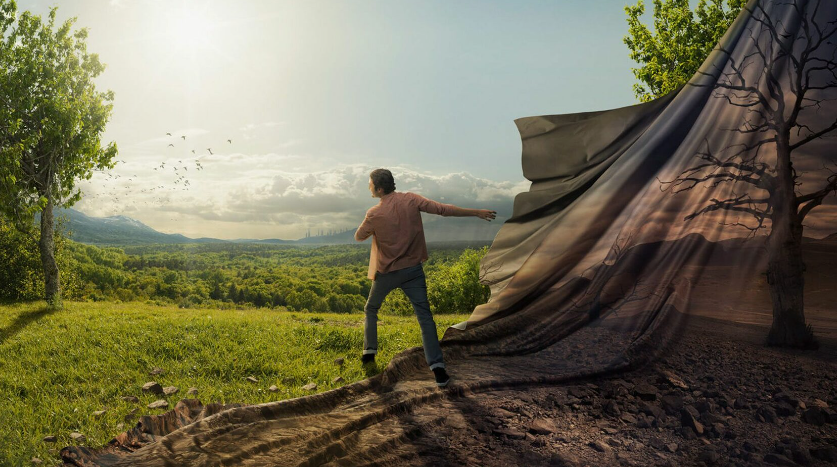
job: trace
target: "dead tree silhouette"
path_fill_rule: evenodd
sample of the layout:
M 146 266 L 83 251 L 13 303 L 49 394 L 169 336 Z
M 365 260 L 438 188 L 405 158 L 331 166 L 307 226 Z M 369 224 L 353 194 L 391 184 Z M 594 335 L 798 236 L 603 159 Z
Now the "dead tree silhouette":
M 695 155 L 700 161 L 671 180 L 662 182 L 660 190 L 677 193 L 701 186 L 711 188 L 723 183 L 733 183 L 732 195 L 724 199 L 713 198 L 683 219 L 687 221 L 703 214 L 722 210 L 736 212 L 755 219 L 755 223 L 734 222 L 721 224 L 738 226 L 751 230 L 749 237 L 767 229 L 766 221 L 770 221 L 767 248 L 768 259 L 767 276 L 773 307 L 773 320 L 766 343 L 770 345 L 809 348 L 818 347 L 811 328 L 806 324 L 803 305 L 804 265 L 801 252 L 803 219 L 830 194 L 837 192 L 837 173 L 823 162 L 824 182 L 802 194 L 800 176 L 792 162 L 801 154 L 800 148 L 826 136 L 837 128 L 834 111 L 821 113 L 830 101 L 837 100 L 837 68 L 834 20 L 823 25 L 816 21 L 821 1 L 798 0 L 774 5 L 786 7 L 787 19 L 774 21 L 759 1 L 752 9 L 746 7 L 757 25 L 749 29 L 754 50 L 737 63 L 731 50 L 716 48 L 729 56 L 729 71 L 723 70 L 717 82 L 707 84 L 687 83 L 692 86 L 713 88 L 713 97 L 726 100 L 729 105 L 746 109 L 746 117 L 740 125 L 725 130 L 736 132 L 749 142 L 712 150 L 709 139 L 704 139 L 706 150 Z M 700 75 L 712 77 L 710 73 L 698 71 Z

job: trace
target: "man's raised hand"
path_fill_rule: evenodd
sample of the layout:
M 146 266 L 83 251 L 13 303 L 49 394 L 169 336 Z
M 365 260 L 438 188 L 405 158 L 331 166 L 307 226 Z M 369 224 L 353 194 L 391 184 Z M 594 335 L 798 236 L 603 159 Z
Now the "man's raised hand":
M 486 220 L 489 221 L 493 220 L 496 216 L 496 211 L 484 209 L 477 209 L 476 212 L 476 216 Z

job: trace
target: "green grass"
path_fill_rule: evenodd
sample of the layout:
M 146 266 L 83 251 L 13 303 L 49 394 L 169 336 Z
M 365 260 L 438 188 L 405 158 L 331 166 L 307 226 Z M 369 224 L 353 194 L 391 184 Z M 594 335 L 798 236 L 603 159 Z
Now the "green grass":
M 116 434 L 132 426 L 140 416 L 168 411 L 194 386 L 201 402 L 258 403 L 286 399 L 329 390 L 367 377 L 360 364 L 363 335 L 363 314 L 300 313 L 265 310 L 201 310 L 151 306 L 139 303 L 102 303 L 64 302 L 64 310 L 48 311 L 45 302 L 0 304 L 0 465 L 30 465 L 33 456 L 44 460 L 43 465 L 59 465 L 58 449 L 75 443 L 68 435 L 77 430 L 88 438 L 82 445 L 101 447 Z M 394 355 L 410 347 L 421 345 L 420 330 L 414 317 L 380 316 L 378 366 L 384 368 Z M 166 386 L 177 386 L 180 392 L 168 397 L 142 393 L 141 386 L 151 380 Z M 439 337 L 448 326 L 467 319 L 468 315 L 436 315 Z M 164 397 L 170 404 L 168 409 L 148 409 L 145 405 Z M 137 407 L 136 417 L 120 428 L 124 416 Z M 140 403 L 124 402 L 121 396 L 136 395 Z M 316 391 L 305 391 L 301 387 L 310 382 L 318 384 Z M 164 369 L 163 375 L 148 375 L 155 366 Z M 56 444 L 42 441 L 45 435 L 56 435 Z M 342 368 L 332 362 L 338 357 L 346 357 Z M 345 381 L 334 385 L 331 380 L 340 375 Z M 277 393 L 267 391 L 272 384 L 280 387 Z M 95 418 L 92 412 L 106 410 L 105 414 Z M 258 383 L 246 381 L 247 376 L 257 377 Z

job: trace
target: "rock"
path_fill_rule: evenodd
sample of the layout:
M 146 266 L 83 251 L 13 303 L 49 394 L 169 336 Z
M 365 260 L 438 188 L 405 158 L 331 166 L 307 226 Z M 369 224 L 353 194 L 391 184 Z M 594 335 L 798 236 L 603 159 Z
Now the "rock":
M 166 408 L 168 407 L 168 402 L 162 399 L 155 401 L 147 405 L 147 408 L 151 409 Z
M 159 375 L 163 373 L 164 371 L 163 369 L 158 367 L 154 367 L 150 372 L 149 370 L 149 375 Z
M 621 412 L 616 401 L 612 400 L 609 400 L 606 404 L 604 408 L 604 411 L 608 414 L 614 416 L 618 416 Z
M 40 465 L 42 462 L 41 458 L 33 457 L 31 459 L 31 463 L 36 465 Z
M 258 381 L 258 379 L 252 376 L 249 376 L 245 378 L 245 379 L 250 382 L 257 383 Z
M 733 403 L 733 407 L 736 409 L 742 409 L 747 408 L 748 404 L 747 403 L 743 397 L 739 397 L 735 399 Z
M 173 395 L 174 394 L 178 392 L 178 388 L 175 386 L 169 386 L 163 388 L 163 393 L 167 396 Z
M 137 403 L 139 402 L 139 398 L 135 396 L 131 395 L 129 396 L 123 396 L 122 399 L 124 401 L 133 403 Z
M 712 465 L 717 463 L 720 459 L 719 453 L 713 448 L 706 448 L 699 453 L 698 459 L 708 465 Z
M 198 393 L 198 389 L 195 387 L 190 387 L 187 391 L 187 395 L 195 395 Z
M 105 414 L 106 412 L 106 410 L 99 410 L 101 411 L 96 411 L 92 412 L 92 415 L 97 418 L 98 418 Z
M 587 444 L 591 447 L 600 452 L 604 452 L 605 453 L 609 452 L 613 449 L 601 440 L 596 440 L 598 441 L 593 441 Z
M 809 449 L 813 458 L 824 461 L 829 462 L 837 462 L 837 447 L 831 446 L 822 446 Z
M 639 407 L 639 411 L 647 415 L 655 416 L 655 418 L 659 418 L 664 415 L 663 409 L 656 405 L 645 402 Z
M 340 357 L 336 359 L 335 358 L 334 363 L 335 365 L 342 366 L 344 363 L 344 358 L 342 357 Z
M 779 466 L 792 467 L 796 466 L 797 464 L 788 458 L 780 454 L 773 453 L 769 453 L 765 455 L 763 460 L 767 463 L 777 465 Z
M 681 409 L 681 422 L 683 427 L 687 427 L 692 429 L 697 435 L 703 435 L 704 431 L 704 426 L 695 418 L 691 412 L 685 409 Z
M 332 382 L 334 384 L 336 384 L 344 382 L 344 378 L 342 376 L 338 376 L 334 378 L 333 377 Z
M 828 414 L 823 408 L 814 406 L 802 412 L 801 420 L 805 422 L 817 426 L 821 426 L 825 424 L 828 419 Z
M 665 381 L 666 381 L 673 386 L 682 389 L 688 389 L 688 385 L 678 376 L 674 373 L 668 370 L 663 370 L 660 372 Z
M 827 408 L 830 406 L 826 402 L 820 399 L 813 399 L 810 404 L 813 407 Z
M 757 418 L 762 421 L 768 423 L 775 424 L 777 421 L 777 416 L 773 408 L 768 406 L 760 406 L 756 412 Z
M 660 400 L 662 407 L 668 415 L 675 415 L 680 412 L 683 407 L 683 399 L 680 395 L 668 395 L 662 396 Z
M 673 442 L 665 445 L 666 448 L 669 452 L 674 453 L 676 452 L 679 447 L 677 443 L 673 443 Z
M 57 437 L 54 435 L 48 435 L 41 439 L 45 442 L 55 442 L 57 441 Z
M 704 412 L 706 413 L 701 414 L 700 419 L 703 424 L 706 425 L 726 424 L 727 422 L 726 418 L 720 415 L 708 412 Z
M 86 436 L 78 432 L 71 432 L 70 434 L 70 438 L 77 442 L 85 442 L 86 440 Z
M 620 418 L 625 422 L 632 425 L 637 424 L 638 420 L 635 416 L 629 413 L 623 413 Z
M 553 433 L 556 431 L 555 425 L 552 421 L 547 419 L 540 418 L 533 421 L 529 426 L 528 431 L 540 435 L 545 435 Z
M 271 385 L 268 389 L 268 391 L 273 392 L 278 392 L 279 388 L 275 385 Z
M 645 383 L 641 383 L 634 388 L 634 394 L 639 398 L 646 401 L 651 401 L 656 400 L 657 396 L 657 388 L 649 384 Z
M 307 384 L 302 387 L 303 390 L 307 390 L 309 391 L 318 389 L 317 388 L 317 384 L 312 382 L 312 383 Z
M 117 424 L 116 427 L 119 430 L 123 430 L 125 425 L 123 425 L 125 424 L 121 422 Z
M 156 382 L 152 381 L 145 383 L 142 387 L 142 391 L 151 393 L 156 394 L 162 394 L 163 390 L 162 386 Z
M 796 406 L 792 405 L 788 402 L 783 400 L 775 405 L 775 410 L 778 416 L 786 417 L 791 416 L 796 414 Z
M 526 435 L 524 432 L 515 429 L 507 428 L 496 428 L 493 430 L 493 434 L 498 435 L 504 435 L 512 439 L 524 439 Z

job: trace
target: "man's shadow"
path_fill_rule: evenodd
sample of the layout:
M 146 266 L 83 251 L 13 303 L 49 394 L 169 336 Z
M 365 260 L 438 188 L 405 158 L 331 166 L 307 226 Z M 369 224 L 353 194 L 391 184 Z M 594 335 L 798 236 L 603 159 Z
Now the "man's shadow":
M 40 319 L 53 313 L 58 310 L 45 305 L 39 308 L 39 309 L 19 314 L 10 325 L 4 328 L 0 329 L 0 346 L 8 339 L 15 335 L 28 325 Z

